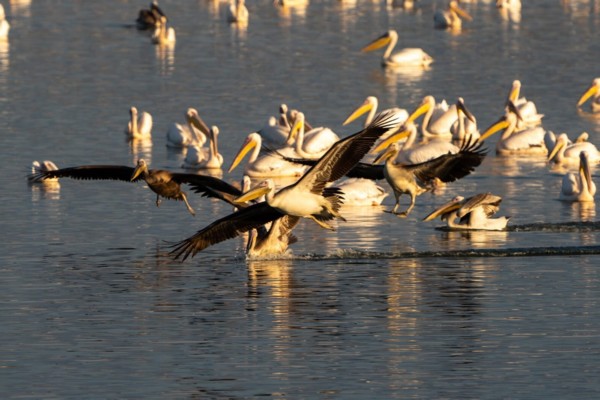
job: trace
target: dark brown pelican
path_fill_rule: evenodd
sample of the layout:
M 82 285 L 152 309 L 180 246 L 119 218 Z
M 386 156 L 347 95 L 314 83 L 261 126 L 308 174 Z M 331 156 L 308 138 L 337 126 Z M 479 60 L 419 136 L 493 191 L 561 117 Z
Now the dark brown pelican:
M 237 201 L 247 201 L 266 194 L 266 201 L 253 205 L 217 220 L 194 235 L 174 245 L 174 249 L 171 253 L 177 258 L 185 259 L 210 246 L 228 239 L 286 216 L 310 218 L 324 228 L 334 229 L 325 222 L 335 218 L 344 219 L 339 213 L 343 200 L 343 194 L 338 188 L 326 188 L 326 184 L 341 178 L 368 152 L 378 138 L 391 129 L 397 129 L 401 121 L 395 113 L 387 112 L 380 114 L 368 127 L 355 134 L 338 141 L 295 183 L 275 192 L 273 180 L 267 180 L 240 197 Z
M 160 23 L 161 17 L 167 17 L 162 10 L 158 5 L 158 0 L 153 0 L 148 9 L 141 9 L 136 20 L 136 24 L 138 29 L 142 30 L 153 29 L 157 27 Z
M 240 190 L 217 178 L 202 175 L 170 172 L 166 170 L 149 169 L 145 161 L 140 159 L 135 168 L 126 166 L 110 165 L 88 165 L 52 170 L 39 171 L 31 175 L 29 178 L 37 181 L 49 179 L 66 177 L 83 180 L 118 180 L 135 182 L 143 179 L 150 189 L 157 194 L 156 205 L 160 206 L 160 197 L 183 201 L 191 215 L 196 214 L 188 202 L 186 194 L 181 189 L 181 183 L 187 183 L 197 189 L 203 186 L 217 189 L 223 192 L 233 193 L 238 196 Z

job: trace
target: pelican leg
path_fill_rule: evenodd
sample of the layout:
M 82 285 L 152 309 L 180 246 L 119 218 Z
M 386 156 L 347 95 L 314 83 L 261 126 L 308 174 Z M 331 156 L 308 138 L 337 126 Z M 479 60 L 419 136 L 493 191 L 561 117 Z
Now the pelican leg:
M 161 202 L 160 196 L 157 194 L 156 202 L 156 206 L 159 207 Z
M 307 217 L 309 217 L 310 218 L 323 228 L 326 229 L 330 230 L 335 231 L 335 228 L 328 224 L 323 221 L 318 220 L 318 219 L 311 215 Z
M 187 197 L 185 194 L 185 193 L 182 192 L 181 195 L 181 197 L 185 204 L 189 212 L 194 216 L 195 216 L 195 212 L 188 202 Z

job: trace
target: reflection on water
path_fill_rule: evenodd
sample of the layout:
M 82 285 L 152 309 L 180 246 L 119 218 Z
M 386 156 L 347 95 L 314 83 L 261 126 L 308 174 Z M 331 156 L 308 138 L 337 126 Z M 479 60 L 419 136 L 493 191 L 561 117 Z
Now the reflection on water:
M 46 180 L 41 182 L 31 183 L 29 184 L 31 191 L 31 198 L 33 202 L 38 202 L 41 200 L 60 200 L 60 182 L 56 180 Z
M 175 69 L 175 44 L 163 44 L 159 45 L 155 45 L 155 52 L 156 58 L 159 64 L 160 75 L 165 76 L 172 75 Z
M 568 213 L 573 220 L 585 222 L 590 221 L 596 221 L 596 206 L 595 202 L 575 202 L 571 203 L 565 202 L 561 202 L 563 205 L 563 213 L 568 215 Z
M 24 18 L 31 17 L 31 0 L 10 0 L 10 10 L 12 15 L 16 17 L 22 17 Z
M 148 164 L 152 164 L 152 139 L 132 139 L 126 140 L 128 141 L 132 156 L 132 164 L 136 164 L 139 159 L 144 159 Z

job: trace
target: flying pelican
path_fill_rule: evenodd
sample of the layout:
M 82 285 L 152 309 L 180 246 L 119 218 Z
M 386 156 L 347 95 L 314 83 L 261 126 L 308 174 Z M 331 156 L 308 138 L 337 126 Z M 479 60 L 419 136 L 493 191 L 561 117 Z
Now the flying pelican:
M 288 142 L 295 140 L 295 144 L 294 149 L 300 157 L 317 159 L 323 155 L 328 149 L 340 139 L 330 128 L 324 127 L 316 127 L 305 133 L 305 118 L 303 112 L 298 112 L 295 119 L 294 125 L 291 130 Z
M 191 169 L 220 169 L 223 163 L 223 157 L 218 150 L 218 140 L 219 130 L 217 126 L 212 126 L 209 132 L 209 144 L 208 149 L 199 146 L 195 144 L 188 147 L 187 153 L 183 163 L 182 168 Z
M 447 10 L 442 10 L 438 9 L 434 14 L 434 28 L 439 29 L 447 29 L 460 30 L 462 26 L 462 22 L 461 17 L 471 22 L 472 18 L 466 11 L 459 7 L 457 0 L 450 0 L 448 6 Z
M 227 21 L 231 23 L 247 23 L 249 18 L 248 10 L 245 4 L 245 0 L 232 0 L 227 10 Z
M 217 220 L 194 235 L 177 243 L 171 253 L 176 257 L 185 259 L 210 246 L 238 235 L 287 215 L 312 219 L 325 229 L 333 229 L 326 221 L 336 218 L 343 219 L 339 212 L 343 200 L 342 193 L 338 188 L 325 187 L 328 183 L 340 179 L 368 152 L 379 136 L 391 129 L 397 129 L 400 122 L 394 113 L 386 112 L 380 114 L 369 127 L 339 141 L 330 148 L 313 167 L 308 170 L 297 182 L 274 192 L 273 180 L 267 180 L 240 197 L 238 201 L 247 201 L 266 194 L 266 201 L 253 205 Z
M 153 0 L 150 5 L 149 9 L 141 9 L 136 20 L 136 24 L 138 29 L 143 30 L 152 29 L 156 28 L 160 21 L 161 17 L 166 16 L 159 6 L 157 0 Z
M 156 205 L 159 206 L 161 201 L 159 197 L 183 201 L 191 214 L 195 215 L 194 211 L 188 202 L 186 194 L 181 189 L 181 184 L 184 183 L 199 185 L 205 185 L 217 188 L 223 191 L 229 190 L 227 186 L 223 185 L 221 180 L 208 176 L 194 174 L 176 173 L 164 170 L 148 169 L 146 162 L 142 159 L 139 159 L 135 168 L 126 166 L 112 165 L 86 165 L 47 171 L 38 171 L 30 176 L 30 179 L 39 180 L 67 177 L 82 180 L 115 180 L 137 182 L 135 181 L 144 180 L 150 189 L 157 194 Z
M 384 174 L 386 180 L 393 190 L 396 200 L 392 213 L 400 217 L 406 217 L 414 207 L 417 196 L 433 189 L 436 178 L 443 183 L 452 182 L 469 174 L 481 163 L 487 151 L 481 148 L 481 142 L 468 140 L 456 154 L 448 153 L 431 160 L 422 163 L 407 165 L 393 161 L 400 150 L 399 142 L 393 142 L 374 162 L 385 161 Z M 402 194 L 409 194 L 411 201 L 410 205 L 404 212 L 398 213 L 399 199 Z
M 32 162 L 31 173 L 28 177 L 28 181 L 31 183 L 45 183 L 58 182 L 58 178 L 47 178 L 45 179 L 40 176 L 46 172 L 51 171 L 55 171 L 59 169 L 54 162 L 47 160 L 40 162 L 36 160 Z
M 508 95 L 506 103 L 507 104 L 512 101 L 519 113 L 521 119 L 517 121 L 517 130 L 521 130 L 527 127 L 533 127 L 541 124 L 544 114 L 538 114 L 535 103 L 526 99 L 525 97 L 520 97 L 521 84 L 520 80 L 514 80 Z M 508 105 L 507 110 L 508 112 Z
M 524 129 L 526 130 L 516 131 L 518 119 L 521 119 L 515 104 L 509 101 L 509 111 L 496 122 L 489 127 L 480 137 L 480 140 L 485 140 L 493 134 L 503 129 L 505 129 L 501 137 L 496 143 L 496 153 L 503 156 L 518 155 L 546 155 L 548 151 L 545 144 L 546 131 L 540 126 Z
M 578 107 L 580 107 L 592 96 L 591 108 L 594 113 L 600 112 L 600 77 L 593 80 L 590 86 L 584 93 L 580 98 L 577 104 Z
M 594 144 L 587 141 L 587 134 L 584 132 L 575 143 L 569 143 L 568 137 L 565 133 L 561 133 L 557 138 L 554 147 L 550 152 L 548 156 L 548 160 L 556 165 L 565 166 L 574 166 L 580 164 L 580 153 L 584 151 L 587 153 L 586 162 L 592 164 L 596 164 L 600 163 L 600 153 Z
M 151 139 L 151 132 L 153 123 L 152 116 L 148 112 L 144 111 L 139 115 L 136 107 L 130 107 L 130 120 L 125 131 L 125 132 L 129 139 L 135 139 L 146 140 Z
M 161 16 L 160 21 L 157 25 L 152 36 L 152 43 L 160 45 L 171 45 L 175 44 L 176 40 L 176 36 L 174 28 L 167 26 L 167 20 L 166 16 Z
M 579 170 L 577 174 L 570 172 L 563 177 L 559 200 L 571 202 L 594 202 L 594 198 L 596 191 L 596 186 L 592 179 L 587 151 L 581 151 L 579 156 L 580 160 Z
M 394 30 L 390 30 L 361 49 L 361 51 L 366 52 L 375 50 L 387 45 L 387 47 L 382 57 L 382 66 L 398 67 L 402 66 L 411 67 L 419 66 L 426 67 L 433 62 L 433 58 L 420 48 L 405 48 L 397 52 L 392 54 L 392 52 L 398 41 L 398 33 Z
M 440 216 L 441 220 L 447 222 L 448 227 L 453 229 L 468 230 L 505 230 L 510 217 L 491 218 L 499 209 L 499 205 L 502 199 L 501 197 L 488 193 L 481 193 L 466 199 L 461 196 L 457 196 L 447 203 L 439 207 L 423 219 L 423 221 L 430 221 Z M 460 220 L 456 221 L 457 217 Z
M 186 121 L 186 125 L 182 125 L 178 123 L 173 123 L 169 128 L 167 132 L 166 144 L 168 147 L 179 148 L 184 148 L 193 145 L 202 146 L 207 140 L 210 134 L 210 130 L 204 121 L 200 117 L 196 109 L 192 108 L 188 108 L 185 115 Z
M 6 21 L 4 8 L 2 4 L 0 4 L 0 40 L 4 40 L 8 39 L 9 32 L 10 28 L 10 24 Z

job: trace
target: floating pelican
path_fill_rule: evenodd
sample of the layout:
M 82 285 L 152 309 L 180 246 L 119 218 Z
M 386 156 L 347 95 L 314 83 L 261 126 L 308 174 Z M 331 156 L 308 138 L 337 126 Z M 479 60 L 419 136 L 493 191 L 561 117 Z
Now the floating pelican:
M 434 28 L 439 29 L 447 29 L 460 30 L 462 26 L 462 21 L 461 17 L 471 22 L 472 16 L 464 10 L 458 6 L 458 0 L 451 0 L 448 5 L 448 7 L 446 10 L 442 10 L 438 9 L 434 14 Z
M 399 142 L 393 142 L 384 153 L 377 158 L 374 163 L 385 161 L 384 174 L 386 180 L 393 190 L 396 200 L 392 213 L 401 217 L 406 217 L 414 207 L 417 196 L 433 189 L 435 179 L 445 183 L 452 182 L 469 174 L 481 163 L 487 151 L 481 148 L 481 142 L 475 141 L 467 141 L 457 154 L 448 153 L 431 160 L 417 164 L 407 165 L 393 161 L 400 150 Z M 399 200 L 402 194 L 409 194 L 411 202 L 407 210 L 398 214 Z
M 305 120 L 303 112 L 298 112 L 295 119 L 294 125 L 291 130 L 288 142 L 295 140 L 295 144 L 294 149 L 300 157 L 317 159 L 323 155 L 328 149 L 340 139 L 330 128 L 324 127 L 316 127 L 305 133 Z
M 516 11 L 521 9 L 521 0 L 496 0 L 496 7 L 498 8 L 505 9 L 513 11 Z
M 148 169 L 146 162 L 142 159 L 139 159 L 135 168 L 126 166 L 110 165 L 88 165 L 45 171 L 38 171 L 30 176 L 30 179 L 38 180 L 42 180 L 67 177 L 82 180 L 115 180 L 137 182 L 135 181 L 144 180 L 150 189 L 157 194 L 156 205 L 159 206 L 161 201 L 159 197 L 183 201 L 191 214 L 195 216 L 195 212 L 189 204 L 185 193 L 181 189 L 181 183 L 192 183 L 197 186 L 201 185 L 205 185 L 225 191 L 229 189 L 222 184 L 222 180 L 208 176 L 194 174 L 176 173 L 164 170 Z
M 457 120 L 458 115 L 455 104 L 448 106 L 445 100 L 436 104 L 435 98 L 430 95 L 425 96 L 420 104 L 411 115 L 411 120 L 416 120 L 419 116 L 424 115 L 421 127 L 421 132 L 425 140 L 434 139 L 440 139 L 450 141 L 453 135 L 451 129 Z M 465 113 L 471 115 L 469 111 L 464 111 Z
M 125 132 L 129 139 L 135 139 L 146 140 L 151 139 L 151 132 L 153 124 L 152 115 L 145 111 L 143 111 L 140 116 L 136 107 L 131 107 L 130 112 L 130 120 L 126 129 Z
M 193 169 L 220 169 L 223 163 L 223 158 L 218 149 L 218 140 L 219 130 L 217 126 L 212 126 L 209 132 L 209 144 L 208 148 L 203 148 L 196 144 L 189 146 L 183 163 L 182 168 Z
M 585 151 L 587 153 L 586 162 L 593 164 L 597 164 L 600 163 L 600 153 L 594 144 L 587 141 L 587 134 L 584 132 L 575 143 L 569 143 L 568 137 L 565 133 L 561 133 L 557 138 L 554 147 L 550 152 L 548 156 L 548 161 L 561 166 L 574 166 L 580 164 L 580 153 Z
M 232 1 L 227 10 L 227 21 L 231 23 L 247 23 L 249 18 L 248 10 L 245 4 L 245 0 L 232 0 Z
M 449 202 L 439 207 L 423 219 L 423 221 L 430 221 L 440 216 L 441 220 L 447 222 L 448 227 L 453 229 L 468 230 L 505 230 L 510 217 L 491 218 L 499 209 L 499 205 L 502 200 L 501 197 L 488 193 L 481 193 L 466 199 L 461 196 L 457 196 Z
M 387 47 L 382 57 L 382 66 L 389 66 L 393 67 L 406 66 L 421 66 L 425 67 L 429 65 L 433 62 L 433 58 L 420 48 L 405 48 L 397 52 L 392 54 L 392 52 L 398 41 L 398 33 L 394 30 L 390 30 L 361 49 L 363 52 L 367 52 L 375 50 L 387 45 Z
M 574 202 L 594 202 L 594 198 L 596 191 L 596 186 L 592 179 L 587 151 L 581 151 L 579 155 L 580 161 L 579 170 L 577 174 L 571 172 L 566 174 L 563 178 L 559 199 L 563 201 Z
M 10 28 L 10 24 L 6 21 L 4 8 L 2 4 L 0 4 L 0 40 L 4 40 L 8 39 L 9 32 Z
M 167 27 L 167 18 L 164 16 L 160 16 L 160 23 L 156 27 L 152 36 L 152 43 L 160 45 L 171 45 L 175 44 L 176 40 L 176 36 L 175 31 L 173 27 Z
M 346 119 L 343 123 L 344 126 L 352 122 L 367 112 L 367 115 L 364 121 L 363 127 L 367 127 L 371 123 L 377 112 L 378 105 L 378 101 L 377 97 L 373 96 L 368 96 L 360 106 L 353 111 Z M 388 109 L 396 113 L 400 119 L 407 120 L 409 116 L 408 112 L 406 110 L 396 107 Z
M 167 17 L 158 5 L 158 1 L 154 0 L 150 5 L 149 9 L 141 9 L 136 20 L 136 24 L 138 29 L 142 30 L 153 29 L 157 27 L 160 23 L 161 17 Z
M 480 139 L 480 133 L 477 127 L 476 119 L 473 114 L 469 112 L 464 104 L 464 99 L 460 96 L 457 100 L 456 108 L 457 114 L 457 121 L 451 126 L 452 138 L 453 142 L 461 144 L 466 140 L 471 139 Z
M 171 253 L 174 257 L 186 259 L 207 247 L 226 240 L 287 215 L 312 219 L 325 229 L 334 229 L 326 222 L 335 218 L 343 219 L 339 212 L 344 197 L 339 189 L 325 186 L 330 182 L 340 179 L 368 152 L 379 136 L 391 129 L 397 129 L 399 122 L 394 113 L 388 112 L 379 115 L 369 127 L 339 141 L 330 148 L 313 167 L 308 170 L 297 182 L 276 192 L 272 180 L 267 180 L 237 199 L 243 202 L 266 194 L 266 201 L 253 205 L 222 218 L 214 222 L 194 235 L 177 243 Z
M 362 207 L 365 206 L 379 206 L 388 194 L 383 187 L 379 186 L 372 179 L 358 178 L 348 178 L 334 185 L 343 192 L 344 202 L 344 206 Z
M 578 107 L 581 107 L 590 97 L 592 98 L 591 107 L 592 111 L 596 113 L 596 112 L 600 112 L 600 76 L 599 78 L 595 78 L 590 86 L 584 93 L 580 98 L 577 104 Z
M 265 145 L 279 148 L 284 145 L 289 145 L 292 143 L 288 141 L 290 132 L 292 125 L 289 119 L 290 117 L 288 108 L 286 104 L 281 104 L 279 110 L 279 117 L 271 116 L 265 126 L 258 131 Z
M 59 169 L 54 162 L 47 160 L 40 162 L 36 160 L 32 162 L 31 173 L 28 177 L 28 181 L 31 183 L 49 183 L 58 182 L 58 177 L 45 179 L 41 176 L 46 172 L 55 171 Z
M 521 84 L 520 80 L 514 80 L 508 95 L 506 104 L 512 101 L 512 102 L 516 107 L 521 118 L 517 120 L 517 130 L 521 130 L 527 127 L 532 127 L 540 125 L 545 114 L 538 114 L 535 103 L 526 99 L 525 97 L 520 97 Z
M 184 148 L 193 145 L 202 146 L 207 140 L 210 135 L 210 130 L 204 121 L 200 117 L 196 109 L 192 108 L 188 108 L 185 116 L 186 120 L 186 125 L 182 125 L 178 123 L 173 123 L 169 128 L 167 132 L 166 144 L 168 147 L 179 148 Z

